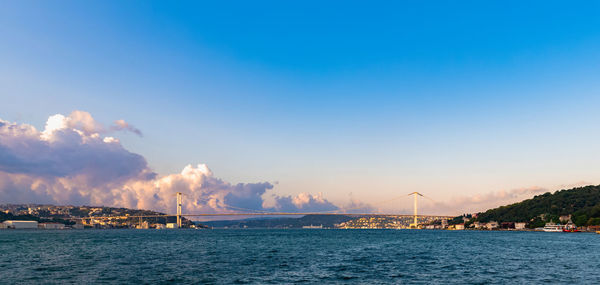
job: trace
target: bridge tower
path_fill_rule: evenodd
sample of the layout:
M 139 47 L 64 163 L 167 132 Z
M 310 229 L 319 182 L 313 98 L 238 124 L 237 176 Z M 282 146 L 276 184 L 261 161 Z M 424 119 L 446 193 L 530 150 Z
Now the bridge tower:
M 414 194 L 414 223 L 409 226 L 412 228 L 418 228 L 418 218 L 417 220 L 418 214 L 418 206 L 417 197 L 419 196 L 423 196 L 423 195 L 417 192 L 414 192 L 409 194 L 409 196 Z
M 182 207 L 183 193 L 179 192 L 177 192 L 177 224 L 178 228 L 181 228 L 182 226 L 182 221 L 181 217 L 182 213 Z

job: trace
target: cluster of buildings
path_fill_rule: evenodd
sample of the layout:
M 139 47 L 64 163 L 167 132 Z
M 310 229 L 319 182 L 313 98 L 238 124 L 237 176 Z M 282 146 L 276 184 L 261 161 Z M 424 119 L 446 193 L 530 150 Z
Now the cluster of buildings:
M 9 214 L 17 216 L 26 215 L 30 215 L 44 219 L 60 218 L 65 220 L 74 219 L 85 217 L 104 216 L 115 216 L 129 214 L 133 214 L 144 211 L 142 210 L 135 210 L 119 208 L 82 206 L 60 206 L 50 205 L 28 204 L 7 204 L 3 205 L 0 205 L 0 211 Z
M 482 230 L 532 230 L 527 228 L 527 222 L 498 222 L 494 221 L 484 222 L 475 221 L 466 225 L 468 225 L 467 229 Z M 564 229 L 568 231 L 595 231 L 600 230 L 600 226 L 578 227 L 571 221 L 571 215 L 564 215 L 557 218 L 560 223 L 556 224 L 551 222 L 547 222 L 545 227 L 535 228 L 536 231 L 561 231 Z M 455 229 L 465 229 L 465 224 L 457 224 L 459 225 L 454 225 Z M 549 221 L 547 215 L 543 214 L 537 217 L 543 220 Z M 453 226 L 449 226 L 449 229 L 454 229 Z M 464 221 L 468 223 L 468 220 Z M 548 229 L 552 227 L 552 230 Z
M 477 221 L 471 224 L 471 229 L 484 230 L 506 229 L 508 230 L 512 229 L 517 230 L 525 230 L 526 228 L 527 223 L 523 222 L 505 222 L 499 223 L 495 221 L 491 221 L 486 223 L 482 223 Z
M 0 205 L 0 211 L 1 211 L 7 214 L 20 215 L 46 216 L 67 216 L 70 214 L 70 210 L 77 207 L 69 206 L 64 206 L 42 205 L 15 205 L 9 204 L 7 205 Z
M 418 228 L 423 229 L 458 230 L 472 229 L 479 230 L 526 230 L 526 223 L 522 222 L 505 222 L 499 223 L 495 221 L 491 221 L 486 223 L 482 223 L 477 221 L 469 223 L 472 218 L 464 216 L 462 222 L 458 224 L 449 224 L 449 220 L 445 217 L 418 217 Z M 361 217 L 335 225 L 335 228 L 348 229 L 410 229 L 415 218 L 406 216 L 367 216 Z
M 158 216 L 161 214 L 153 211 L 140 210 L 123 208 L 80 206 L 63 206 L 30 204 L 6 204 L 0 206 L 0 212 L 10 215 L 4 219 L 10 219 L 4 223 L 0 223 L 0 229 L 13 228 L 30 228 L 53 229 L 78 228 L 177 228 L 177 223 L 171 223 L 165 218 L 152 218 L 142 221 L 133 217 L 138 216 Z M 33 221 L 33 217 L 37 220 L 56 221 L 53 223 L 40 223 Z M 27 219 L 30 221 L 9 221 L 17 216 L 21 216 L 20 219 Z M 60 221 L 64 223 L 55 223 Z
M 104 229 L 172 229 L 179 228 L 177 223 L 171 222 L 160 222 L 155 218 L 149 218 L 139 219 L 135 217 L 130 218 L 116 217 L 100 217 L 96 218 L 82 219 L 82 225 L 87 228 Z M 195 224 L 191 223 L 189 224 L 187 223 L 183 226 L 191 228 L 196 228 Z
M 160 223 L 150 223 L 146 221 L 143 221 L 142 223 L 135 226 L 134 228 L 139 229 L 174 229 L 178 228 L 178 227 L 177 223 L 168 223 L 164 224 Z
M 411 224 L 414 222 L 414 218 L 410 216 L 364 216 L 341 223 L 335 225 L 335 228 L 344 229 L 406 229 L 411 228 Z M 418 217 L 418 224 L 428 224 L 441 219 L 441 217 Z
M 99 229 L 116 228 L 112 226 L 117 224 L 121 228 L 151 229 L 173 229 L 178 228 L 177 223 L 168 223 L 164 224 L 160 223 L 149 223 L 148 221 L 144 221 L 140 224 L 135 225 L 135 224 L 125 222 L 121 223 L 113 222 L 107 223 L 104 221 L 97 221 L 97 223 L 77 223 L 73 225 L 66 225 L 61 223 L 49 222 L 40 223 L 36 221 L 18 220 L 7 220 L 0 223 L 0 229 L 44 229 L 53 230 L 74 229 L 95 228 Z M 191 226 L 191 228 L 195 228 L 195 226 Z

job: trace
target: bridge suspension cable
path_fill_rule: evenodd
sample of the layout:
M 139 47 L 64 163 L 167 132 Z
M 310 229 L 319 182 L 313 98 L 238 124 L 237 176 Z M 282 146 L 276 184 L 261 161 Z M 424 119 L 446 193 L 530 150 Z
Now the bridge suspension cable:
M 198 217 L 203 216 L 255 216 L 271 215 L 275 216 L 316 215 L 320 214 L 325 215 L 350 215 L 373 216 L 383 215 L 402 216 L 410 216 L 405 214 L 373 213 L 348 213 L 348 211 L 352 211 L 360 209 L 364 209 L 368 206 L 363 205 L 350 208 L 345 208 L 326 211 L 308 212 L 281 212 L 265 210 L 261 210 L 245 208 L 228 205 L 221 200 L 217 200 L 217 205 L 223 208 L 227 208 L 232 210 L 245 211 L 241 213 L 226 213 L 184 214 L 182 210 L 183 202 L 182 200 L 184 193 L 176 192 L 177 200 L 177 214 L 175 215 L 168 214 L 148 215 L 122 216 L 99 216 L 78 218 L 81 220 L 92 219 L 109 219 L 146 218 L 155 217 L 153 218 L 176 216 L 178 226 L 181 227 L 182 219 L 185 216 L 194 216 Z M 415 193 L 435 203 L 437 202 L 421 193 L 414 192 L 407 196 L 406 194 L 394 197 L 371 204 L 371 206 L 377 206 L 404 198 L 405 198 Z M 422 215 L 420 216 L 437 217 L 449 217 L 451 216 L 433 215 Z M 205 202 L 209 202 L 211 200 L 204 198 L 198 199 Z M 415 225 L 417 215 L 415 206 Z
M 228 208 L 233 210 L 246 211 L 244 214 L 250 214 L 254 213 L 259 214 L 283 214 L 282 212 L 267 210 L 262 210 L 246 208 L 238 207 L 226 204 L 221 200 L 217 200 L 217 205 L 224 208 Z M 345 212 L 357 210 L 364 209 L 368 207 L 367 205 L 363 205 L 350 208 L 343 208 L 325 211 L 320 211 L 312 212 L 309 214 L 326 214 L 340 212 Z M 401 199 L 407 197 L 407 195 L 401 195 L 384 200 L 371 204 L 371 206 L 378 206 L 384 204 Z M 419 193 L 419 195 L 426 198 L 431 201 L 435 203 L 435 201 L 430 198 Z M 210 199 L 199 199 L 207 203 Z M 292 215 L 296 213 L 290 212 L 286 212 L 284 213 Z M 308 213 L 298 213 L 298 215 L 304 215 Z M 192 214 L 183 214 L 186 215 L 192 216 Z

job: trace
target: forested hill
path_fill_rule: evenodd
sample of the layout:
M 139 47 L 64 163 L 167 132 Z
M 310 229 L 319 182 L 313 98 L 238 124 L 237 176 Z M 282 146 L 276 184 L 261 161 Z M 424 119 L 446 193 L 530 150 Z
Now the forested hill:
M 561 190 L 554 193 L 546 193 L 521 202 L 488 210 L 478 215 L 476 219 L 481 222 L 497 221 L 500 222 L 527 222 L 530 227 L 542 226 L 546 222 L 557 222 L 560 215 L 572 215 L 572 221 L 579 226 L 592 225 L 600 225 L 600 185 L 597 186 L 588 186 L 575 188 L 567 190 Z

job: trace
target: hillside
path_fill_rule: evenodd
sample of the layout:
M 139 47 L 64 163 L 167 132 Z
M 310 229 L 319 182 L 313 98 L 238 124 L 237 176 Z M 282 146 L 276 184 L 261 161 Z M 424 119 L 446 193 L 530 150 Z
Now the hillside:
M 553 193 L 548 192 L 524 201 L 493 209 L 491 209 L 479 214 L 473 221 L 487 222 L 491 221 L 506 222 L 527 222 L 530 228 L 542 226 L 547 222 L 559 222 L 559 216 L 572 215 L 572 221 L 579 226 L 596 225 L 600 225 L 600 185 L 596 186 L 588 186 L 575 188 L 567 190 L 560 190 Z

